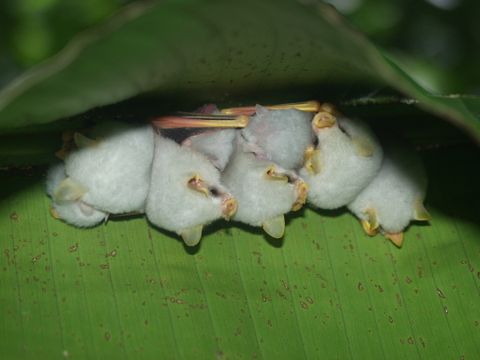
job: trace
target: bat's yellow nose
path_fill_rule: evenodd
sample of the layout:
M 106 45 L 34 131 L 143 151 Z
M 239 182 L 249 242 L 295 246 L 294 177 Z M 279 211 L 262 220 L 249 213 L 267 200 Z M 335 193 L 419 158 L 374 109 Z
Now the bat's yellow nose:
M 309 188 L 307 184 L 303 181 L 303 180 L 299 179 L 295 182 L 295 189 L 296 199 L 292 207 L 292 211 L 296 211 L 301 209 L 305 203 L 306 202 Z
M 236 199 L 232 197 L 228 197 L 227 199 L 223 201 L 222 206 L 222 214 L 225 219 L 228 220 L 236 213 L 238 204 L 237 203 Z
M 332 114 L 326 111 L 319 111 L 314 117 L 312 121 L 313 124 L 315 129 L 321 129 L 334 126 L 336 122 L 336 117 Z

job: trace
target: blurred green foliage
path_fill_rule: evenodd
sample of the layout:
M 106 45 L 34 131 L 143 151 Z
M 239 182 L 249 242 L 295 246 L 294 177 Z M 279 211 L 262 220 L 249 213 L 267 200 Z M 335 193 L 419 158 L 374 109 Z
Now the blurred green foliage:
M 423 85 L 433 92 L 446 93 L 471 93 L 480 94 L 480 23 L 478 19 L 480 12 L 480 1 L 470 0 L 327 0 L 341 12 L 358 28 L 377 44 L 389 50 L 395 57 L 396 61 L 403 65 L 407 72 Z
M 19 73 L 59 51 L 75 34 L 87 28 L 100 22 L 131 0 L 1 0 L 0 5 L 0 86 L 4 85 Z
M 477 18 L 480 13 L 480 1 L 466 0 L 328 0 L 356 26 L 375 42 L 390 51 L 395 60 L 404 66 L 407 72 L 430 91 L 441 93 L 467 93 L 480 94 L 480 23 Z M 0 88 L 21 72 L 57 52 L 78 32 L 101 21 L 132 0 L 1 0 L 0 5 Z

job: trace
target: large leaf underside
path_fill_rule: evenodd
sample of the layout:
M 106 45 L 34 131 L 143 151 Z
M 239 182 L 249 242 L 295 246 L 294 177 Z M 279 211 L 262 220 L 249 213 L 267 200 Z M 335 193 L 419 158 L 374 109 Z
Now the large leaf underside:
M 371 238 L 364 235 L 358 222 L 347 212 L 319 212 L 308 210 L 290 220 L 283 242 L 269 241 L 255 230 L 224 224 L 213 225 L 196 251 L 188 252 L 176 237 L 148 226 L 144 219 L 117 220 L 91 230 L 76 229 L 50 217 L 48 200 L 39 177 L 11 176 L 1 178 L 0 239 L 2 254 L 0 265 L 0 344 L 3 358 L 130 358 L 134 359 L 173 358 L 236 358 L 415 359 L 472 359 L 480 357 L 480 301 L 480 229 L 477 216 L 479 212 L 478 193 L 479 174 L 466 174 L 463 162 L 478 163 L 478 153 L 474 150 L 452 148 L 425 154 L 431 181 L 427 204 L 434 218 L 430 226 L 413 225 L 408 231 L 405 246 L 401 251 L 379 236 Z
M 478 116 L 478 98 L 466 103 L 462 98 L 440 98 L 428 93 L 417 84 L 392 61 L 360 34 L 351 28 L 334 9 L 320 3 L 305 5 L 292 0 L 270 1 L 245 0 L 236 2 L 187 0 L 183 1 L 165 1 L 151 5 L 137 4 L 128 8 L 105 24 L 82 34 L 59 54 L 20 77 L 0 93 L 0 130 L 45 123 L 81 113 L 95 107 L 114 103 L 148 91 L 155 91 L 160 103 L 175 93 L 187 98 L 195 98 L 199 101 L 231 101 L 260 88 L 271 89 L 328 84 L 349 84 L 366 83 L 392 87 L 418 100 L 422 108 L 448 119 L 480 139 L 480 122 Z

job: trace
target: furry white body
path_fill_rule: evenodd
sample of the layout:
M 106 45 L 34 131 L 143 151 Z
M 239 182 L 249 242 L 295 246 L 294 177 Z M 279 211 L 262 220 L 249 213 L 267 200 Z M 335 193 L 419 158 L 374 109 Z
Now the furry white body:
M 318 139 L 318 145 L 311 161 L 316 173 L 313 173 L 304 167 L 300 171 L 300 175 L 310 187 L 308 201 L 319 208 L 328 209 L 334 209 L 346 205 L 354 200 L 361 190 L 369 184 L 379 171 L 383 156 L 383 151 L 376 137 L 365 123 L 357 120 L 352 120 L 345 118 L 339 118 L 333 126 L 324 128 L 314 129 Z
M 222 181 L 230 190 L 237 200 L 238 204 L 238 208 L 236 213 L 233 217 L 234 220 L 246 223 L 255 226 L 261 226 L 266 221 L 290 212 L 298 197 L 294 184 L 279 180 L 270 180 L 266 174 L 267 170 L 273 165 L 276 169 L 278 173 L 288 174 L 295 178 L 295 173 L 283 169 L 275 164 L 271 161 L 257 159 L 253 153 L 249 153 L 243 152 L 240 146 L 234 153 L 231 160 L 222 175 Z
M 236 130 L 232 129 L 224 129 L 222 130 L 208 130 L 190 137 L 183 141 L 182 146 L 190 147 L 193 150 L 201 153 L 207 157 L 212 162 L 215 167 L 221 171 L 225 168 L 233 152 L 235 145 Z
M 155 143 L 155 152 L 152 170 L 151 183 L 146 205 L 146 215 L 151 222 L 159 227 L 181 234 L 186 229 L 208 224 L 222 216 L 222 202 L 226 196 L 212 196 L 198 192 L 188 187 L 188 183 L 191 178 L 197 175 L 206 183 L 215 188 L 220 193 L 226 194 L 226 190 L 220 185 L 220 173 L 210 162 L 206 157 L 186 147 L 182 147 L 173 141 L 160 136 L 156 136 Z
M 122 213 L 136 211 L 143 212 L 149 186 L 154 147 L 154 136 L 153 129 L 149 126 L 131 126 L 114 122 L 109 122 L 98 125 L 91 133 L 95 143 L 89 146 L 83 147 L 69 154 L 65 161 L 66 174 L 76 182 L 80 184 L 88 190 L 82 198 L 84 202 L 100 210 L 111 213 Z
M 68 223 L 78 227 L 92 227 L 102 222 L 107 218 L 108 214 L 102 211 L 100 211 L 86 204 L 80 200 L 76 200 L 60 204 L 55 202 L 52 203 L 52 207 L 57 216 Z M 49 169 L 46 182 L 47 189 L 47 193 L 53 200 L 55 191 L 59 185 L 66 177 L 64 164 L 56 164 Z
M 361 220 L 371 221 L 368 214 L 369 209 L 374 210 L 378 223 L 385 233 L 400 233 L 407 227 L 411 220 L 415 219 L 419 204 L 423 210 L 422 204 L 426 194 L 427 178 L 422 163 L 414 150 L 404 145 L 397 145 L 386 148 L 385 155 L 380 171 L 370 184 L 364 189 L 348 207 Z
M 268 110 L 267 108 L 257 105 L 256 110 L 256 115 L 252 116 L 247 127 L 240 131 L 245 141 L 244 146 L 244 150 L 254 152 L 260 158 L 272 161 L 285 169 L 296 170 L 302 166 L 305 149 L 312 143 L 314 136 L 311 127 L 312 114 L 294 109 L 284 110 Z

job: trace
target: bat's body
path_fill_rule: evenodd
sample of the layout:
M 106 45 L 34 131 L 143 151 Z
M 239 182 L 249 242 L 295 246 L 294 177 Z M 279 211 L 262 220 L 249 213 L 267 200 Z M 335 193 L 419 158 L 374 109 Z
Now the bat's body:
M 255 115 L 251 117 L 248 126 L 240 131 L 244 141 L 244 151 L 256 153 L 258 159 L 259 158 L 272 161 L 285 169 L 296 170 L 302 166 L 305 150 L 312 142 L 314 137 L 311 127 L 312 114 L 294 109 L 280 110 L 268 110 L 267 108 L 257 105 Z
M 306 181 L 310 188 L 308 197 L 308 201 L 319 208 L 328 209 L 334 209 L 349 204 L 358 194 L 376 175 L 380 167 L 383 156 L 383 151 L 378 141 L 367 125 L 361 121 L 344 118 L 334 119 L 326 125 L 324 121 L 315 119 L 311 124 L 317 135 L 318 141 L 317 148 L 309 150 L 308 159 L 300 172 L 300 176 Z
M 301 207 L 305 201 L 307 188 L 303 181 L 293 172 L 282 168 L 271 161 L 259 159 L 253 154 L 242 151 L 243 147 L 240 143 L 230 162 L 222 175 L 222 181 L 231 191 L 238 201 L 238 210 L 232 219 L 255 226 L 261 226 L 273 237 L 283 237 L 284 225 L 284 214 Z
M 65 165 L 58 165 L 51 168 L 47 180 L 47 191 L 53 200 L 54 215 L 75 226 L 84 227 L 93 226 L 106 219 L 109 214 L 117 214 L 133 212 L 143 212 L 150 181 L 151 164 L 153 157 L 153 129 L 149 126 L 130 126 L 122 123 L 112 122 L 107 122 L 96 126 L 87 137 L 78 133 L 73 136 L 78 149 L 74 150 L 65 157 Z
M 380 231 L 398 246 L 402 245 L 404 230 L 412 220 L 428 220 L 429 216 L 423 205 L 427 183 L 424 168 L 413 150 L 402 144 L 393 144 L 384 152 L 377 138 L 366 123 L 341 116 L 331 105 L 311 102 L 225 109 L 221 112 L 211 104 L 197 113 L 183 113 L 155 118 L 151 124 L 164 134 L 158 134 L 151 125 L 134 126 L 119 122 L 102 122 L 85 135 L 76 133 L 68 138 L 75 150 L 62 152 L 66 162 L 51 167 L 47 176 L 47 193 L 52 199 L 52 215 L 78 227 L 92 227 L 106 220 L 112 214 L 144 213 L 152 224 L 180 235 L 188 246 L 194 246 L 201 240 L 203 227 L 222 217 L 262 228 L 273 238 L 284 236 L 286 213 L 300 209 L 307 199 L 314 206 L 325 209 L 334 209 L 346 205 L 360 220 L 365 231 L 371 236 Z M 173 134 L 181 145 L 165 137 L 168 130 Z
M 84 202 L 96 208 L 106 212 L 115 214 L 136 211 L 143 212 L 149 184 L 154 145 L 154 136 L 153 129 L 149 126 L 131 126 L 116 122 L 105 122 L 94 128 L 91 134 L 92 139 L 77 140 L 79 149 L 68 155 L 65 161 L 66 175 L 88 190 L 81 198 Z
M 179 145 L 173 141 L 160 136 L 156 136 L 155 145 L 155 152 L 152 170 L 151 183 L 146 205 L 146 215 L 151 222 L 161 228 L 175 232 L 182 236 L 187 245 L 196 245 L 200 240 L 203 226 L 208 224 L 221 217 L 229 218 L 236 209 L 236 201 L 220 183 L 220 173 L 205 156 L 190 149 Z
M 407 227 L 411 220 L 428 220 L 429 216 L 423 205 L 427 186 L 427 180 L 424 168 L 418 156 L 414 150 L 404 145 L 395 144 L 387 147 L 385 151 L 385 157 L 378 175 L 372 181 L 356 198 L 348 207 L 361 221 L 366 232 L 372 235 L 379 229 L 399 247 L 403 239 L 403 230 Z

